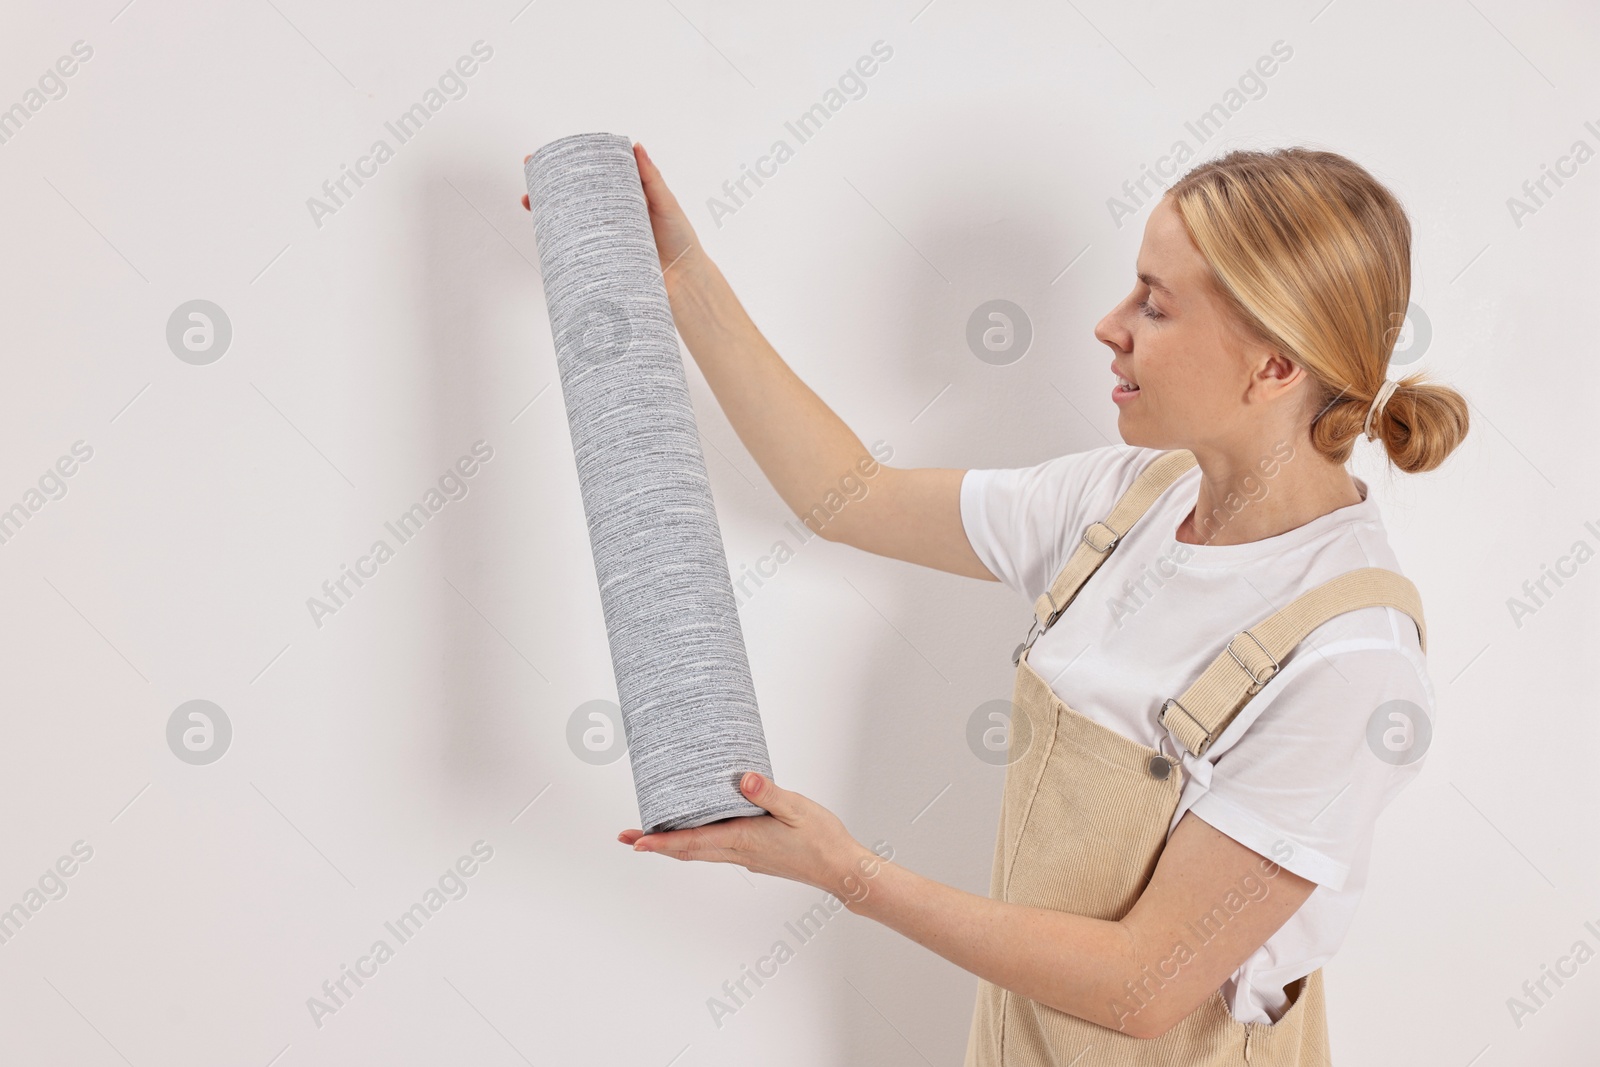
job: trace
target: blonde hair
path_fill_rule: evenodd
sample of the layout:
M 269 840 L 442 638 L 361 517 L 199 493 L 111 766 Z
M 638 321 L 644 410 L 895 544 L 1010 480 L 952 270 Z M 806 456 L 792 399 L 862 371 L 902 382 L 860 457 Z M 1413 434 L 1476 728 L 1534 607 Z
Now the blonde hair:
M 1218 293 L 1246 331 L 1307 370 L 1317 385 L 1316 410 L 1309 429 L 1312 446 L 1331 461 L 1345 463 L 1364 427 L 1373 401 L 1385 384 L 1389 359 L 1409 307 L 1411 227 L 1398 200 L 1364 168 L 1340 154 L 1289 146 L 1269 151 L 1238 150 L 1194 167 L 1166 191 L 1197 249 L 1211 266 Z M 1411 473 L 1435 469 L 1463 441 L 1469 426 L 1468 405 L 1457 391 L 1418 372 L 1402 377 L 1370 425 L 1395 467 Z

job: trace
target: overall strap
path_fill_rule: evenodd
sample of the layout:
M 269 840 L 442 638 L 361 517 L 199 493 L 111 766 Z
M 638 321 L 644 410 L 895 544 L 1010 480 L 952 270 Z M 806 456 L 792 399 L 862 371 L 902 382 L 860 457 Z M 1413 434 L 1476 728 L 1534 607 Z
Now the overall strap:
M 1422 651 L 1426 651 L 1425 623 L 1420 598 L 1414 584 L 1396 572 L 1375 566 L 1350 571 L 1303 593 L 1279 611 L 1233 637 L 1228 644 L 1180 698 L 1166 699 L 1157 718 L 1192 755 L 1201 756 L 1244 706 L 1278 671 L 1284 658 L 1317 626 L 1344 612 L 1371 606 L 1391 606 L 1407 614 L 1414 621 Z
M 1104 519 L 1087 525 L 1076 549 L 1045 592 L 1035 602 L 1035 615 L 1040 630 L 1048 629 L 1072 601 L 1081 587 L 1105 560 L 1121 538 L 1176 478 L 1195 465 L 1195 457 L 1188 450 L 1172 450 L 1164 453 L 1146 466 Z

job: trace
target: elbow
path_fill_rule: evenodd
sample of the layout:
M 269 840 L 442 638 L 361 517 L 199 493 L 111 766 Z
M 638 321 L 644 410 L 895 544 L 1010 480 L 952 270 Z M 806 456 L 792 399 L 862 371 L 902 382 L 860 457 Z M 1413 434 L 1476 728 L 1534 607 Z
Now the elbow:
M 1159 1014 L 1153 1004 L 1146 1004 L 1142 1008 L 1131 1011 L 1118 1011 L 1106 1025 L 1127 1037 L 1143 1041 L 1150 1041 L 1161 1037 L 1173 1028 L 1179 1020 L 1167 1014 Z
M 1197 1002 L 1191 1004 L 1177 998 L 1181 990 L 1141 989 L 1138 995 L 1131 997 L 1125 988 L 1112 994 L 1112 1017 L 1106 1025 L 1129 1037 L 1145 1041 L 1155 1040 L 1164 1036 L 1201 1005 Z
M 1122 998 L 1113 1000 L 1114 1016 L 1107 1025 L 1127 1036 L 1144 1041 L 1149 1041 L 1161 1038 L 1203 1005 L 1204 999 L 1189 1003 L 1185 994 L 1183 999 L 1178 998 L 1179 990 L 1168 990 L 1166 995 L 1149 995 L 1140 1003 L 1136 1001 L 1131 1005 L 1125 993 Z
M 1122 952 L 1109 973 L 1127 976 L 1123 982 L 1109 982 L 1106 991 L 1110 1006 L 1110 1018 L 1103 1024 L 1127 1036 L 1142 1041 L 1151 1041 L 1162 1037 L 1174 1028 L 1197 1005 L 1183 1004 L 1179 998 L 1187 998 L 1187 991 L 1171 987 L 1170 982 L 1176 975 L 1169 975 L 1157 964 L 1158 978 L 1147 965 L 1140 965 L 1144 955 L 1138 951 L 1138 941 L 1133 931 L 1123 926 Z
M 805 527 L 826 541 L 860 548 L 874 540 L 882 521 L 879 516 L 883 506 L 880 501 L 893 474 L 899 471 L 864 457 L 838 479 L 825 487 L 825 491 L 804 511 L 791 504 L 791 509 Z
M 1150 1012 L 1146 1011 L 1130 1019 L 1121 1032 L 1140 1041 L 1150 1041 L 1162 1037 L 1175 1026 L 1178 1020 L 1160 1016 L 1152 1017 Z
M 797 520 L 808 530 L 828 542 L 855 546 L 859 538 L 858 533 L 864 522 L 860 504 L 852 504 L 850 508 L 842 505 L 833 510 L 826 505 L 815 506 L 804 513 L 796 511 Z
M 1161 1037 L 1173 1028 L 1182 1019 L 1172 1016 L 1170 1012 L 1160 1012 L 1155 1001 L 1147 1002 L 1139 1007 L 1130 1007 L 1126 998 L 1119 999 L 1114 993 L 1111 997 L 1111 1008 L 1108 1013 L 1095 1016 L 1083 1012 L 1081 1004 L 1074 1010 L 1053 1004 L 1049 1005 L 1068 1014 L 1073 1014 L 1130 1038 L 1142 1041 L 1151 1041 Z
M 840 524 L 836 521 L 818 521 L 815 511 L 798 516 L 800 522 L 810 531 L 818 536 L 823 540 L 832 543 L 849 543 L 842 535 Z

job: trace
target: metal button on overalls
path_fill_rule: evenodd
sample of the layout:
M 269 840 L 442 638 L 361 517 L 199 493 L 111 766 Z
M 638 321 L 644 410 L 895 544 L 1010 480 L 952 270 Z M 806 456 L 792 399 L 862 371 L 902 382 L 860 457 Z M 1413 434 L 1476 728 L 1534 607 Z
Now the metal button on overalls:
M 1092 721 L 1063 702 L 1028 662 L 1028 650 L 1072 601 L 1078 590 L 1160 493 L 1195 462 L 1191 453 L 1166 452 L 1145 469 L 1105 521 L 1093 524 L 1036 607 L 1036 626 L 1016 655 L 1011 743 L 991 877 L 992 898 L 1115 921 L 1127 914 L 1152 876 L 1182 791 L 1181 764 Z M 1049 1007 L 980 979 L 964 1067 L 1117 1067 L 1160 1064 L 1187 1067 L 1327 1067 L 1329 1060 L 1322 973 L 1319 967 L 1286 988 L 1291 1004 L 1276 1024 L 1244 1024 L 1233 1017 L 1220 989 L 1158 1039 L 1139 1039 Z M 1421 608 L 1412 584 L 1393 572 L 1365 567 L 1320 586 L 1234 638 L 1183 696 L 1163 702 L 1160 720 L 1187 751 L 1199 756 L 1307 632 L 1335 614 L 1371 604 L 1390 604 L 1412 615 L 1425 648 Z

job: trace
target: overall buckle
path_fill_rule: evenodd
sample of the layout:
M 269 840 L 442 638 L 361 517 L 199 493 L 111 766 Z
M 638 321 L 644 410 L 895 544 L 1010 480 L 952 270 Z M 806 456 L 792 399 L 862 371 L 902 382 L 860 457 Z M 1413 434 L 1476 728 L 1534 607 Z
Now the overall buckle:
M 1201 729 L 1204 735 L 1199 747 L 1191 750 L 1196 757 L 1203 755 L 1215 739 L 1215 734 L 1204 727 L 1181 703 L 1177 698 L 1167 698 L 1162 704 L 1157 716 L 1158 724 L 1167 729 L 1171 732 L 1171 728 L 1167 726 L 1166 719 L 1168 708 L 1174 706 L 1197 727 Z M 1178 740 L 1175 735 L 1173 739 Z
M 1070 603 L 1058 605 L 1055 602 L 1052 590 L 1047 588 L 1043 594 L 1050 602 L 1052 609 L 1042 628 L 1036 613 L 1033 618 L 1029 633 L 1025 641 L 1017 646 L 1012 657 L 1014 665 L 1018 665 L 1021 657 L 1032 645 L 1042 633 L 1050 627 L 1059 617 Z
M 1229 642 L 1227 649 L 1228 653 L 1247 675 L 1251 677 L 1252 681 L 1257 688 L 1261 687 L 1279 671 L 1281 665 L 1250 630 L 1246 629 Z M 1250 638 L 1270 663 L 1270 667 L 1261 668 L 1265 674 L 1258 674 L 1248 666 L 1234 649 L 1232 642 L 1241 636 Z
M 1107 553 L 1117 545 L 1122 535 L 1118 533 L 1103 521 L 1097 521 L 1086 526 L 1082 535 L 1082 541 L 1099 553 Z M 1103 545 L 1091 539 L 1091 532 L 1097 529 L 1105 531 L 1109 538 Z

